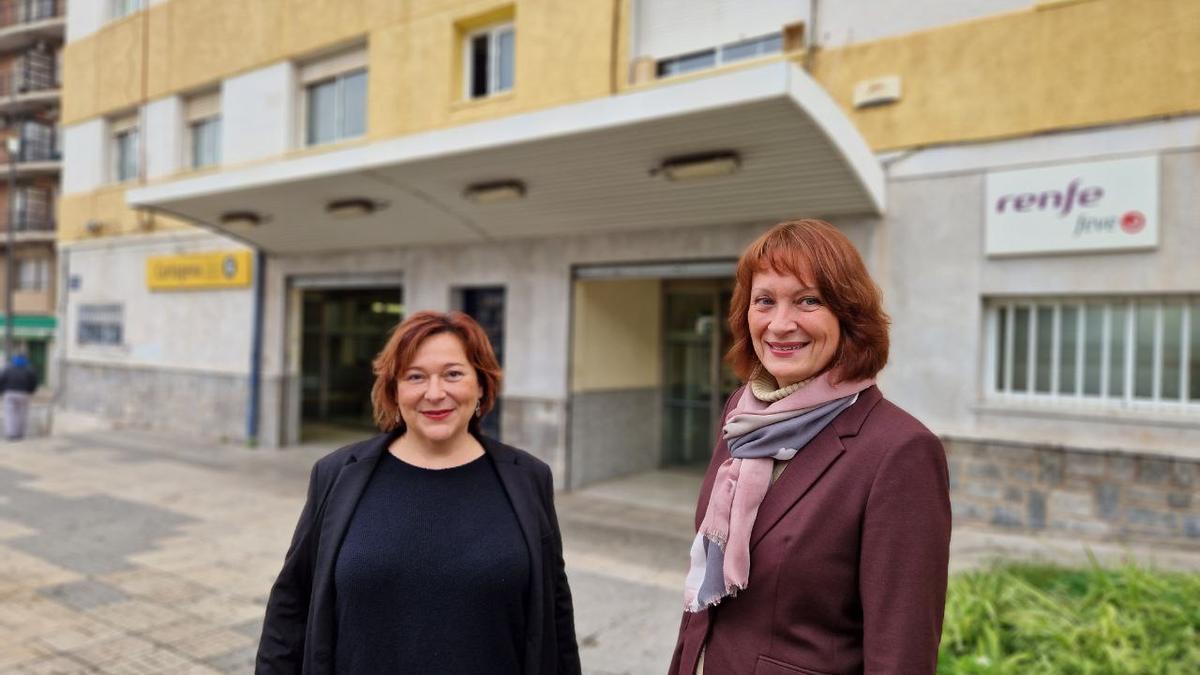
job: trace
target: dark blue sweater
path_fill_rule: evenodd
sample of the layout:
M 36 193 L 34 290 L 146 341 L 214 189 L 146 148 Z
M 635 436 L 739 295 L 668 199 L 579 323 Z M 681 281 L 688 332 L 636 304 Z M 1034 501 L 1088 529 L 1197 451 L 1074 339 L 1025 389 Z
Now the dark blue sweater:
M 530 570 L 529 553 L 518 522 L 490 459 L 486 455 L 460 467 L 429 471 L 403 462 L 385 451 L 356 509 L 337 558 L 335 573 L 337 634 L 335 652 L 337 672 L 357 675 L 413 673 L 515 675 L 521 672 L 524 657 L 525 611 Z

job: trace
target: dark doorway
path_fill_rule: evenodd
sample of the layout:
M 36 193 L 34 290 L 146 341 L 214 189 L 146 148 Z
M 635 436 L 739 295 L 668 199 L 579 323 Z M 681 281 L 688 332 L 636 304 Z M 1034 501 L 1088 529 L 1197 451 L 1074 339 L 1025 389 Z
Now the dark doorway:
M 501 287 L 475 287 L 458 289 L 456 303 L 460 310 L 477 320 L 489 338 L 501 368 L 505 364 L 504 353 L 505 290 Z M 499 440 L 501 431 L 500 421 L 502 412 L 500 400 L 497 396 L 495 407 L 482 421 L 481 430 L 483 434 Z
M 338 428 L 367 430 L 374 427 L 370 394 L 374 379 L 371 362 L 387 340 L 390 330 L 403 318 L 402 289 L 391 287 L 387 288 L 316 289 L 303 291 L 302 378 L 301 388 L 302 438 L 313 439 Z

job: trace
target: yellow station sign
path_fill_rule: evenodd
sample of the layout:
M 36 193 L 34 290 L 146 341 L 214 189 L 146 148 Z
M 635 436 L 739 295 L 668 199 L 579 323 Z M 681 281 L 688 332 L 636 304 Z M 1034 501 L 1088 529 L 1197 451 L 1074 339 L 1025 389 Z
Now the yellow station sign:
M 248 251 L 223 251 L 205 253 L 149 257 L 146 262 L 146 282 L 149 290 L 187 290 L 233 288 L 242 288 L 250 286 L 252 278 L 252 253 Z

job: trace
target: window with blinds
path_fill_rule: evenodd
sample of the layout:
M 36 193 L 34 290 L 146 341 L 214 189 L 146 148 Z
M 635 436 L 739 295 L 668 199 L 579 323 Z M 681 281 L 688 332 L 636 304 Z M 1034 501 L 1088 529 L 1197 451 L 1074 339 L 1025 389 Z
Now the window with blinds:
M 219 91 L 212 91 L 187 98 L 185 105 L 185 119 L 187 130 L 188 165 L 193 168 L 200 168 L 219 164 L 221 159 L 220 145 L 221 139 L 221 100 Z
M 1200 296 L 1169 296 L 1108 299 L 991 300 L 987 304 L 989 363 L 989 390 L 994 396 L 1005 397 L 1137 405 L 1151 403 L 1169 407 L 1200 406 Z
M 138 116 L 136 112 L 128 115 L 110 120 L 109 124 L 111 137 L 111 177 L 113 182 L 122 182 L 138 178 L 140 165 Z
M 304 65 L 299 71 L 302 86 L 303 144 L 311 146 L 361 136 L 366 133 L 367 87 L 367 55 L 365 49 L 360 48 Z

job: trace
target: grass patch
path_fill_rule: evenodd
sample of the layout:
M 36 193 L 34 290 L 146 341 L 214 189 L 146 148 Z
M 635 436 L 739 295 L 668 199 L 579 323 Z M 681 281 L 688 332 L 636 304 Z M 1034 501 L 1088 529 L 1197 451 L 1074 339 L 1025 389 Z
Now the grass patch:
M 1128 566 L 1106 569 L 1093 562 L 1089 569 L 1075 569 L 1029 564 L 1006 564 L 987 570 L 955 575 L 950 579 L 938 670 L 938 674 L 1087 675 L 1130 675 L 1134 674 L 1195 675 L 1200 672 L 1200 574 L 1169 573 Z

